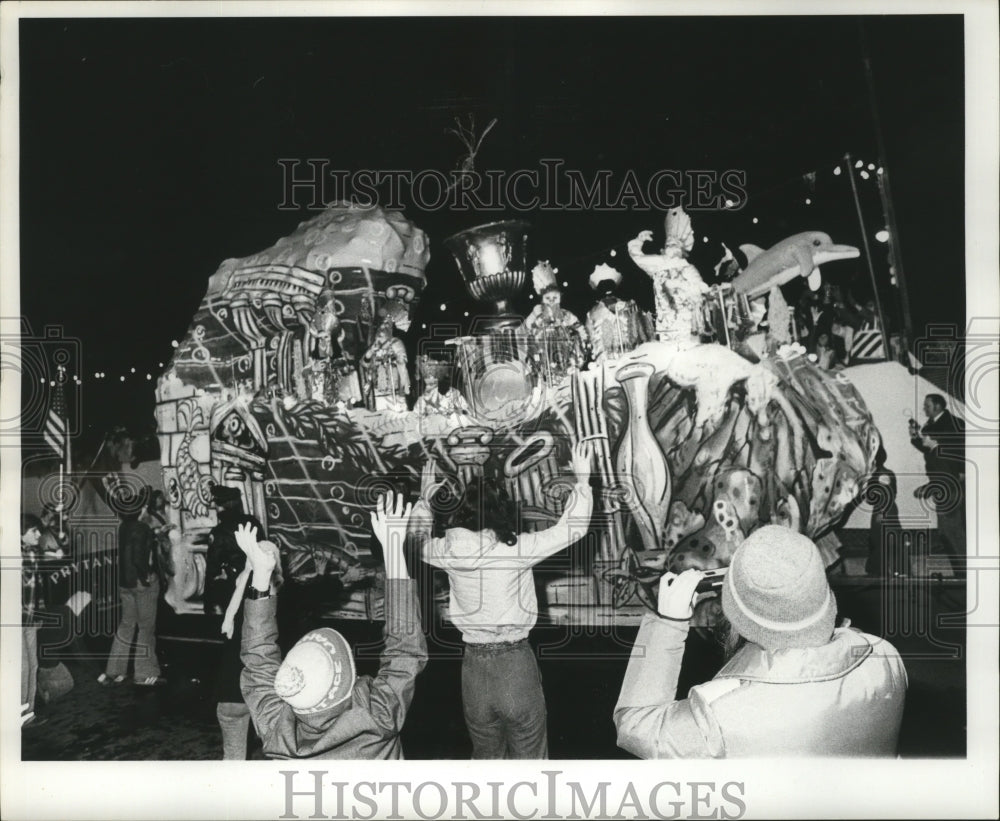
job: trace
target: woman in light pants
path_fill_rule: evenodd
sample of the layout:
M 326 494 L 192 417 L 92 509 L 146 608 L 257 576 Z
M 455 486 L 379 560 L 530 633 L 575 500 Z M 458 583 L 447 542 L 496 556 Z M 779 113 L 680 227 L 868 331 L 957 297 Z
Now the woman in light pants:
M 160 670 L 156 652 L 155 627 L 160 586 L 156 575 L 151 575 L 146 586 L 140 584 L 133 588 L 120 588 L 122 616 L 112 644 L 105 672 L 106 678 L 122 682 L 126 675 L 132 640 L 137 631 L 135 657 L 135 683 L 142 686 L 150 686 L 159 682 Z
M 137 685 L 148 687 L 165 683 L 161 676 L 156 651 L 155 627 L 160 586 L 155 568 L 156 538 L 151 528 L 134 513 L 123 514 L 118 536 L 118 579 L 122 609 L 122 616 L 112 644 L 105 671 L 97 680 L 102 684 L 120 683 L 125 680 L 133 637 L 137 631 L 134 680 Z

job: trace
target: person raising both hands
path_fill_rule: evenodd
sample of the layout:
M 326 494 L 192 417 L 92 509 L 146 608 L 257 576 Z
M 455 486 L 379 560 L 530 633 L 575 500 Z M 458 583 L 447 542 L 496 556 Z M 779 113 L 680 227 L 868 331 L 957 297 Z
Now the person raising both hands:
M 257 540 L 256 528 L 243 524 L 236 532 L 236 543 L 246 555 L 251 574 L 244 616 L 241 653 L 244 668 L 240 686 L 268 758 L 374 759 L 403 759 L 399 735 L 413 696 L 415 679 L 427 662 L 427 649 L 419 614 L 415 585 L 408 573 L 402 546 L 412 508 L 396 493 L 381 496 L 371 517 L 374 534 L 383 546 L 386 570 L 385 643 L 376 677 L 356 675 L 352 647 L 338 631 L 325 627 L 307 633 L 281 660 L 272 579 L 279 557 L 272 545 Z
M 433 509 L 435 488 L 433 466 L 426 467 L 417 518 L 432 525 L 433 535 L 423 543 L 422 560 L 447 572 L 450 585 L 449 616 L 461 633 L 465 647 L 462 668 L 462 693 L 464 714 L 476 759 L 547 759 L 546 707 L 538 663 L 527 637 L 537 621 L 538 611 L 532 568 L 544 559 L 570 546 L 588 531 L 594 501 L 589 483 L 591 467 L 591 443 L 584 441 L 574 445 L 571 464 L 577 481 L 560 519 L 549 529 L 519 535 L 515 504 L 499 484 L 485 480 L 467 487 L 461 506 L 452 513 Z

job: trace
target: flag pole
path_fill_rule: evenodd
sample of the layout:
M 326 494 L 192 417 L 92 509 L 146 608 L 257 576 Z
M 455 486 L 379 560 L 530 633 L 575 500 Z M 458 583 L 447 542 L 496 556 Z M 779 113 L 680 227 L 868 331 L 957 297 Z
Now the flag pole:
M 64 461 L 65 459 L 65 476 L 67 484 L 72 484 L 72 457 L 70 429 L 67 411 Z M 60 505 L 60 540 L 64 539 L 66 535 L 63 526 L 63 512 L 65 507 L 65 503 Z M 65 492 L 62 499 L 66 499 Z
M 60 464 L 59 469 L 59 483 L 60 501 L 58 506 L 59 516 L 59 535 L 58 533 L 60 543 L 65 536 L 64 523 L 64 506 L 63 502 L 64 494 L 64 487 L 63 483 L 64 479 L 64 468 L 63 464 Z
M 59 509 L 59 538 L 60 544 L 65 537 L 65 529 L 64 525 L 66 492 L 64 485 L 64 481 L 68 480 L 69 468 L 69 431 L 68 420 L 65 407 L 65 395 L 66 369 L 64 365 L 60 364 L 58 370 L 59 389 L 63 398 L 61 410 L 64 425 L 63 444 L 63 453 L 60 462 L 59 487 L 60 496 Z
M 64 456 L 65 470 L 67 480 L 69 480 L 72 473 L 73 467 L 71 444 L 70 429 L 68 417 L 68 411 L 67 414 L 66 427 L 65 452 Z

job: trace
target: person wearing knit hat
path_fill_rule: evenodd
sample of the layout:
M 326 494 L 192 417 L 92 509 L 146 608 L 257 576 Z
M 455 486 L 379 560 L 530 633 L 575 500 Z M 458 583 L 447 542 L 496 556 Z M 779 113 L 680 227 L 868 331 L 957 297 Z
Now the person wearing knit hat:
M 250 586 L 244 606 L 241 658 L 244 666 L 240 687 L 267 757 L 276 758 L 370 759 L 403 759 L 399 735 L 413 696 L 416 677 L 426 664 L 427 653 L 414 582 L 408 575 L 403 544 L 412 508 L 399 495 L 387 494 L 379 498 L 372 519 L 373 530 L 384 551 L 386 580 L 385 603 L 385 645 L 376 677 L 356 674 L 352 647 L 338 631 L 328 628 L 315 629 L 302 638 L 281 660 L 272 580 L 277 558 L 266 542 L 257 542 L 256 528 L 246 524 L 237 529 L 236 540 L 250 567 Z
M 753 532 L 735 551 L 722 586 L 721 604 L 726 623 L 728 661 L 712 680 L 691 688 L 686 700 L 674 698 L 693 606 L 704 594 L 697 591 L 704 574 L 697 569 L 661 577 L 657 614 L 647 613 L 640 627 L 614 714 L 619 746 L 643 758 L 715 758 L 797 756 L 895 756 L 908 679 L 899 653 L 888 642 L 848 626 L 834 627 L 838 608 L 818 549 L 808 537 L 784 527 L 766 525 Z
M 768 524 L 751 535 L 734 557 L 722 589 L 722 609 L 731 626 L 745 639 L 768 650 L 815 647 L 828 643 L 835 628 L 836 605 L 819 552 L 806 536 L 783 527 Z

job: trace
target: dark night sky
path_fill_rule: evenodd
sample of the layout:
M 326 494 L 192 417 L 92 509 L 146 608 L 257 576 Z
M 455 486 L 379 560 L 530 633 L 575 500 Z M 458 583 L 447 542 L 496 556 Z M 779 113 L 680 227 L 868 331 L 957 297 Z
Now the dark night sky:
M 540 158 L 561 158 L 569 168 L 635 170 L 641 178 L 658 169 L 744 169 L 748 175 L 749 203 L 738 213 L 693 213 L 696 232 L 712 237 L 694 260 L 708 273 L 720 240 L 766 246 L 796 231 L 818 229 L 860 247 L 860 236 L 845 177 L 830 174 L 845 151 L 875 162 L 875 141 L 861 58 L 859 17 L 794 18 L 371 19 L 21 20 L 20 60 L 22 312 L 37 330 L 55 323 L 82 341 L 84 442 L 113 423 L 151 424 L 153 384 L 128 372 L 159 374 L 221 260 L 268 248 L 311 212 L 281 211 L 281 158 L 327 158 L 338 168 L 450 169 L 460 153 L 459 142 L 444 132 L 455 114 L 474 112 L 480 125 L 499 117 L 478 158 L 478 169 L 537 168 Z M 963 27 L 962 17 L 865 17 L 916 327 L 964 318 Z M 592 253 L 626 241 L 643 228 L 662 229 L 661 214 L 637 210 L 625 213 L 549 212 L 526 215 L 535 227 L 530 258 L 551 258 L 565 277 L 583 281 L 602 256 Z M 440 240 L 454 231 L 498 217 L 445 211 L 406 213 L 432 237 L 429 285 L 417 320 L 440 317 L 439 302 L 461 292 L 455 265 Z M 869 229 L 883 226 L 875 184 L 861 192 Z M 847 278 L 864 269 L 862 260 L 831 267 L 830 278 Z M 800 174 L 819 171 L 812 207 Z M 590 299 L 579 285 L 568 306 L 582 311 Z M 879 273 L 885 274 L 885 245 L 874 245 Z M 642 299 L 640 273 L 632 286 Z

